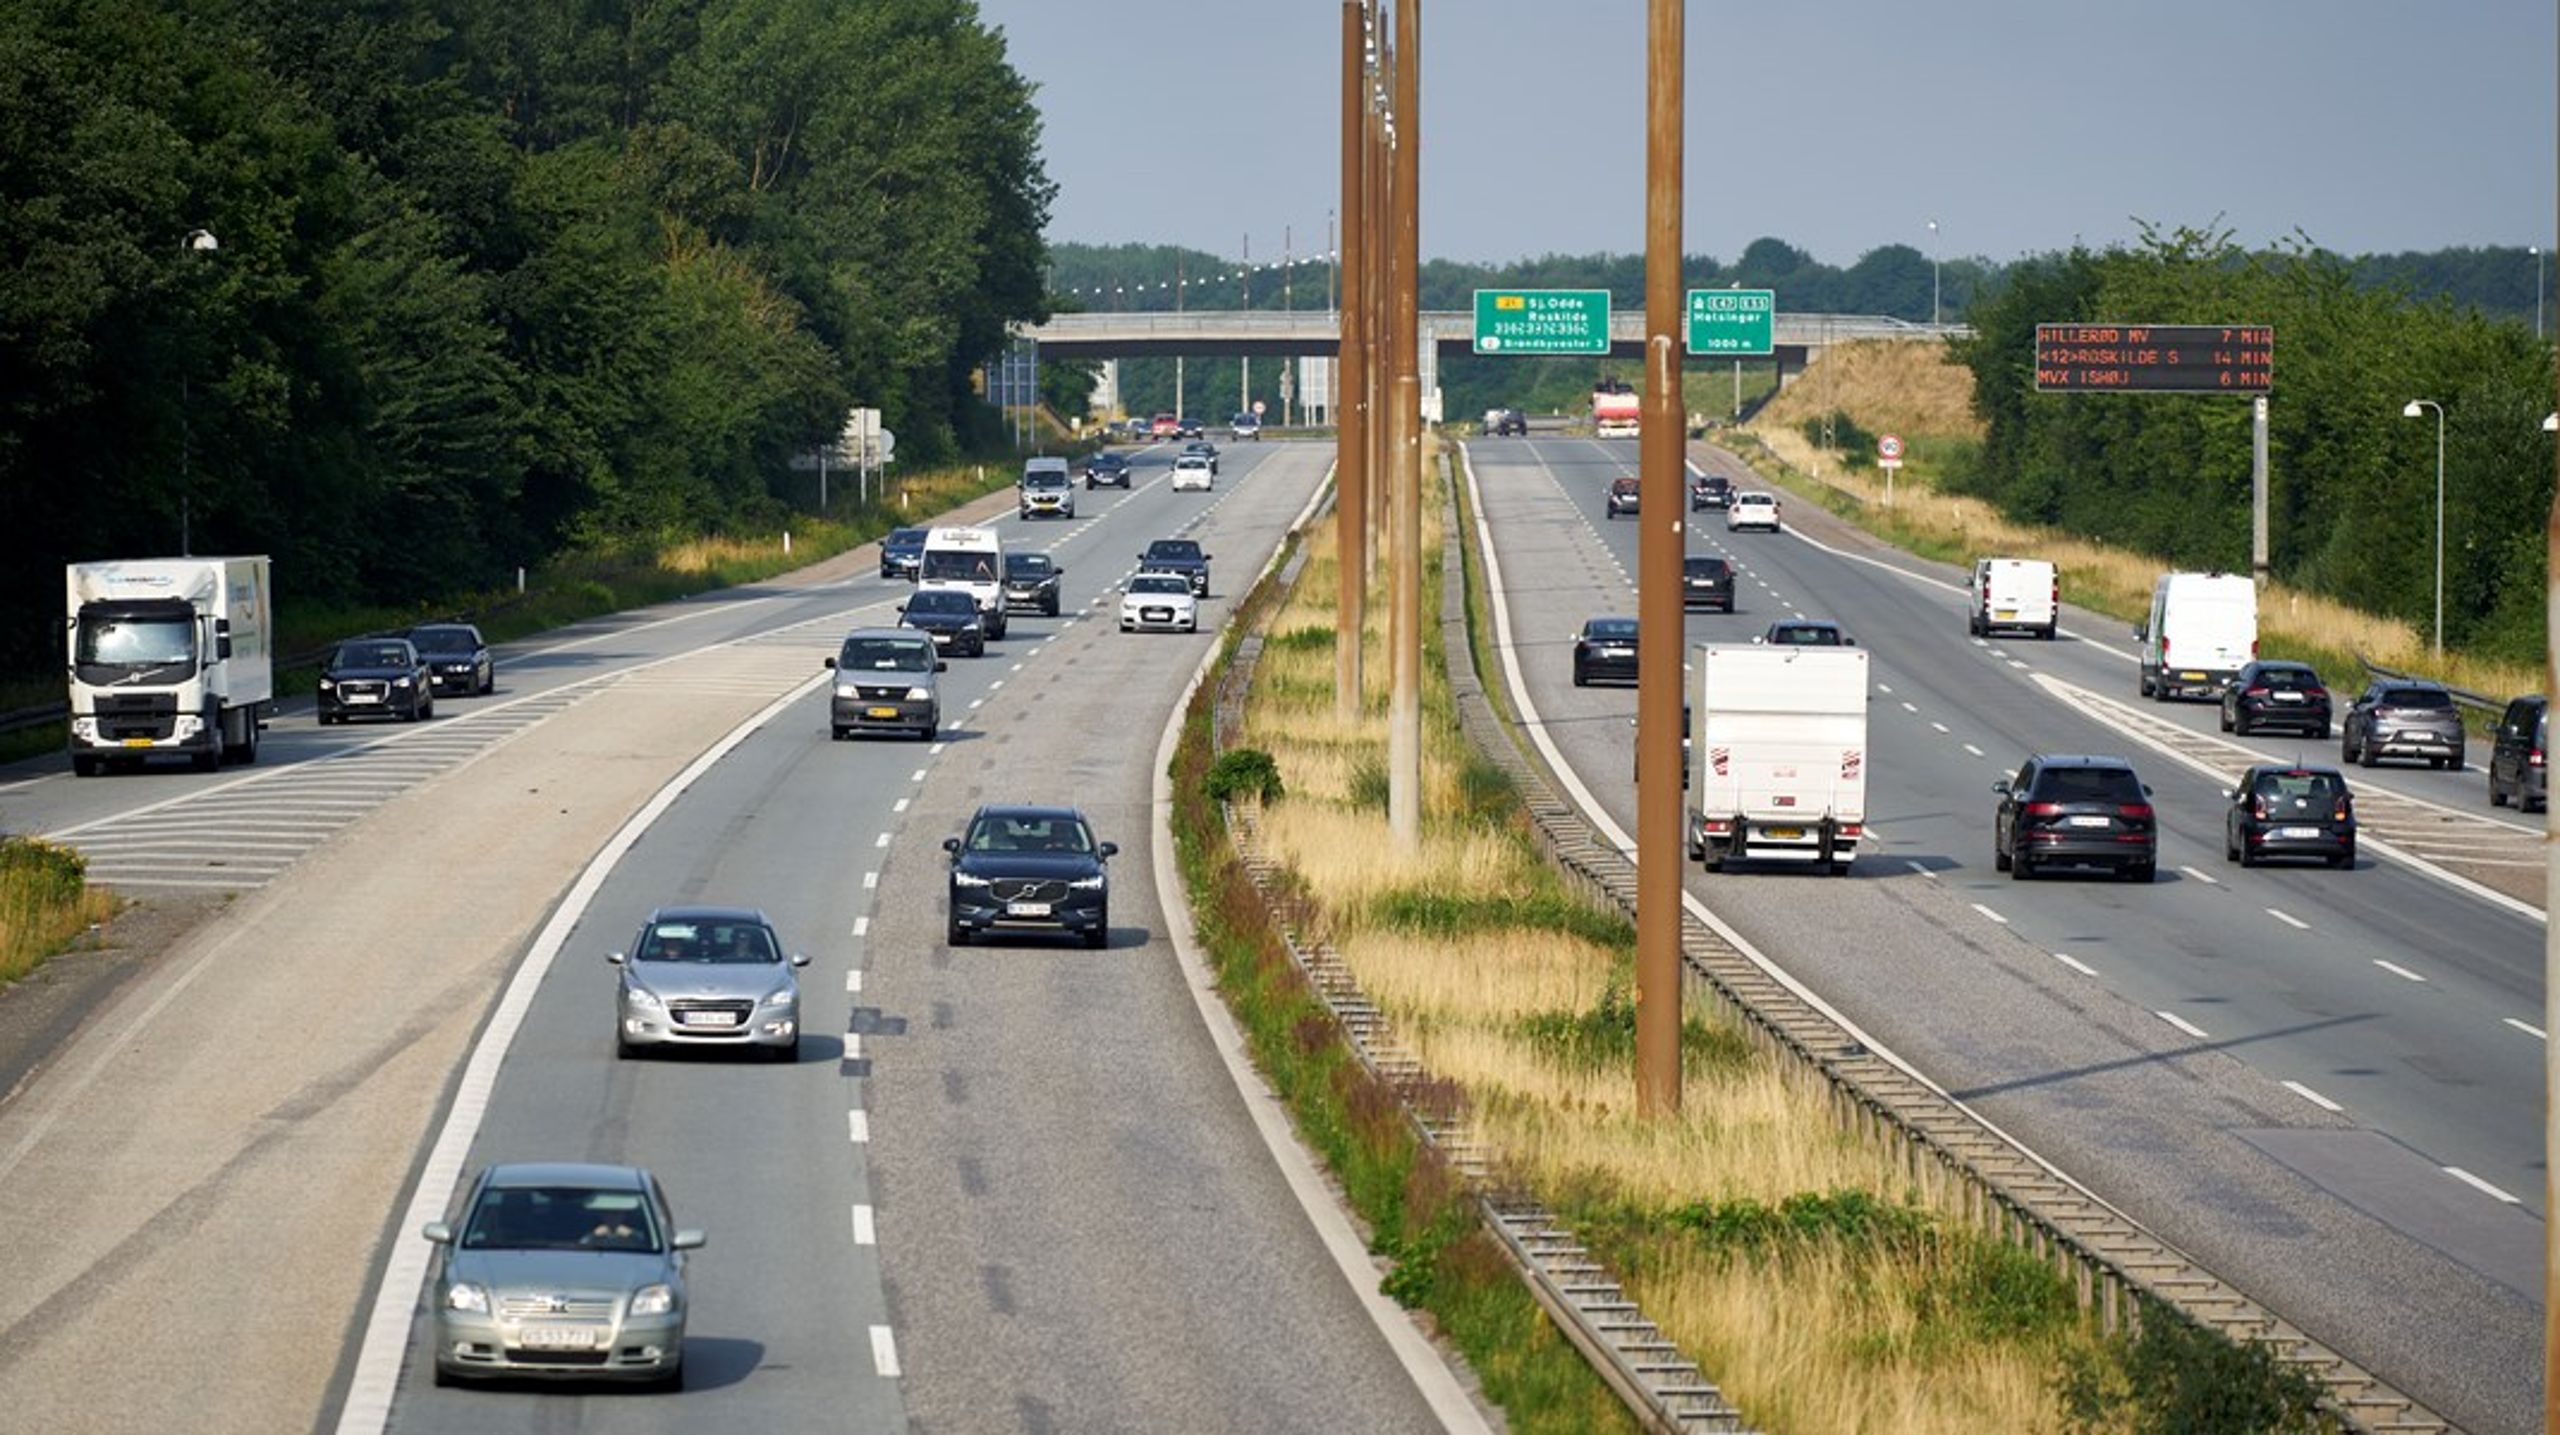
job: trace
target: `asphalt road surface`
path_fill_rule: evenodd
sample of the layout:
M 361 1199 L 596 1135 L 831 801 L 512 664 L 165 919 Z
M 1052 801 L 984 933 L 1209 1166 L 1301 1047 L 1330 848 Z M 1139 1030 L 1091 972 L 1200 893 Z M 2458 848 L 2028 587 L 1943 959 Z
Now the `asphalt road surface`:
M 1050 549 L 1068 571 L 1060 619 L 1020 614 L 986 658 L 950 661 L 942 740 L 829 741 L 820 663 L 847 625 L 884 621 L 904 588 L 850 558 L 789 579 L 617 618 L 501 652 L 500 692 L 403 729 L 316 729 L 303 713 L 278 719 L 257 770 L 79 781 L 43 775 L 6 792 L 13 824 L 88 842 L 132 882 L 241 891 L 231 910 L 152 963 L 0 1109 L 0 1387 L 25 1429 L 312 1429 L 379 1385 L 391 1429 L 1424 1429 L 1440 1423 L 1279 1180 L 1172 961 L 1150 874 L 1148 786 L 1158 732 L 1213 635 L 1120 635 L 1115 590 L 1147 538 L 1188 533 L 1218 556 L 1203 625 L 1212 629 L 1322 479 L 1326 450 L 1280 443 L 1230 450 L 1216 492 L 1170 494 L 1157 451 L 1128 495 L 1078 492 L 1079 519 L 1020 524 L 1003 498 L 981 505 L 1014 543 Z M 475 1113 L 464 1164 L 551 1157 L 647 1164 L 711 1244 L 694 1258 L 687 1390 L 671 1396 L 528 1387 L 434 1389 L 422 1307 L 371 1369 L 361 1354 L 381 1275 L 424 1247 L 401 1213 L 448 1111 Z M 789 1067 L 699 1057 L 616 1060 L 607 964 L 652 905 L 686 900 L 762 906 L 805 954 L 803 1057 Z M 980 801 L 1075 802 L 1117 843 L 1110 946 L 943 946 L 941 843 Z M 529 994 L 486 1086 L 457 1076 L 520 965 Z M 570 884 L 679 770 L 727 742 L 588 889 Z M 525 956 L 574 915 L 547 967 Z
M 1682 513 L 1688 551 L 1729 555 L 1740 571 L 1738 613 L 1688 615 L 1685 642 L 1745 641 L 1781 616 L 1839 619 L 1872 654 L 1868 817 L 1879 837 L 1844 880 L 1804 872 L 1688 869 L 1687 887 L 1760 949 L 1932 1079 L 2240 1287 L 2466 1427 L 2509 1432 L 2539 1428 L 2542 1148 L 2541 921 L 2495 887 L 2525 825 L 2488 811 L 2480 773 L 2350 770 L 2357 791 L 2402 794 L 2429 829 L 2392 838 L 2429 856 L 2428 868 L 2363 851 L 2353 870 L 2227 865 L 2219 784 L 2134 737 L 2165 719 L 2197 745 L 2221 740 L 2212 705 L 2140 702 L 2124 624 L 2067 607 L 2060 641 L 1967 636 L 1959 572 L 1886 552 L 1805 502 L 1788 499 L 1789 534 L 1725 533 L 1720 512 Z M 1571 766 L 1623 829 L 1633 832 L 1633 689 L 1571 686 L 1570 639 L 1588 615 L 1634 613 L 1637 521 L 1605 518 L 1606 480 L 1634 470 L 1634 443 L 1535 439 L 1469 445 L 1534 708 Z M 2075 872 L 2022 883 L 1992 869 L 1993 784 L 2033 752 L 2115 752 L 2133 759 L 2163 817 L 2160 880 L 2144 887 Z M 2256 753 L 2292 761 L 2300 739 L 2228 739 L 2232 771 Z M 1731 456 L 1700 449 L 1697 461 L 1761 488 Z

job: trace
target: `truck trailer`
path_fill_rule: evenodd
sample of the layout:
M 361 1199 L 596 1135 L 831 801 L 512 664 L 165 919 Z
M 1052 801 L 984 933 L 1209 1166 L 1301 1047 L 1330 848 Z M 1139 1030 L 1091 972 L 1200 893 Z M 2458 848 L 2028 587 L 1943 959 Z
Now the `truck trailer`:
M 1719 872 L 1736 861 L 1813 864 L 1836 876 L 1847 874 L 1865 833 L 1869 653 L 1860 648 L 1706 644 L 1694 649 L 1691 754 L 1695 766 L 1685 838 L 1688 856 Z
M 270 559 L 259 556 L 102 561 L 69 565 L 66 571 L 69 744 L 75 775 L 89 777 L 108 767 L 133 767 L 154 756 L 183 755 L 200 771 L 214 771 L 223 761 L 255 762 L 261 721 L 273 695 Z
M 1639 437 L 1641 424 L 1641 397 L 1625 383 L 1605 382 L 1594 388 L 1591 401 L 1595 437 Z

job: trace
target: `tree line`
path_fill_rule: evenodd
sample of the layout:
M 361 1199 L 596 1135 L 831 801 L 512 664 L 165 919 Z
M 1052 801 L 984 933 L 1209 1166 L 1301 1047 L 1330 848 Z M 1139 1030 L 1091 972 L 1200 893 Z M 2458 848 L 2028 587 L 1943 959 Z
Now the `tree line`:
M 577 6 L 427 0 L 19 0 L 0 15 L 0 340 L 0 488 L 13 512 L 0 577 L 0 663 L 19 671 L 55 662 L 61 562 L 192 550 L 272 552 L 281 593 L 321 601 L 418 602 L 486 583 L 572 545 L 605 545 L 773 519 L 792 456 L 833 435 L 855 403 L 884 409 L 902 462 L 928 462 L 983 440 L 995 425 L 971 384 L 1010 323 L 1045 317 L 1047 181 L 1031 92 L 969 0 L 711 0 Z
M 2137 245 L 2050 255 L 2013 265 L 1968 315 L 1975 335 L 1955 348 L 1975 378 L 1975 405 L 1988 430 L 1977 461 L 1950 475 L 1951 485 L 1993 501 L 2007 513 L 2162 555 L 2180 566 L 2245 572 L 2250 559 L 2251 409 L 2245 397 L 2042 393 L 2033 384 L 2037 323 L 2272 324 L 2275 338 L 2270 417 L 2270 563 L 2279 578 L 2430 630 L 2437 570 L 2437 427 L 2433 410 L 2403 415 L 2413 399 L 2440 404 L 2443 417 L 2443 589 L 2446 642 L 2519 663 L 2539 660 L 2545 635 L 2545 524 L 2554 493 L 2552 348 L 2515 317 L 2366 281 L 2356 263 L 2301 243 L 2245 251 L 2219 230 L 2148 228 Z

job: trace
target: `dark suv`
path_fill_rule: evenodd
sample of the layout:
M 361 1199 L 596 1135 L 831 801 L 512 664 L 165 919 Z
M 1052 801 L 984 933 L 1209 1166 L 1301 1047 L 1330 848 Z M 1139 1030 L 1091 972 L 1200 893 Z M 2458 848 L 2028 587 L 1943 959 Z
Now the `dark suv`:
M 1106 484 L 1126 490 L 1131 487 L 1131 467 L 1127 456 L 1113 451 L 1102 451 L 1095 454 L 1088 460 L 1084 472 L 1084 486 L 1088 491 Z
M 2464 765 L 2465 729 L 2450 692 L 2435 682 L 2377 680 L 2349 707 L 2341 725 L 2342 760 L 2372 767 L 2383 757 L 2418 757 L 2435 767 L 2459 769 Z
M 1108 878 L 1105 862 L 1117 852 L 1116 844 L 1095 841 L 1082 813 L 1070 807 L 992 806 L 979 807 L 964 834 L 944 841 L 950 860 L 947 897 L 947 939 L 951 946 L 965 945 L 977 935 L 1022 932 L 1080 936 L 1087 947 L 1102 948 L 1108 939 Z
M 2259 763 L 2243 772 L 2227 798 L 2225 860 L 2252 867 L 2266 857 L 2287 856 L 2318 857 L 2339 868 L 2353 865 L 2356 826 L 2351 795 L 2344 779 L 2335 769 Z
M 1189 539 L 1160 539 L 1152 541 L 1138 556 L 1138 570 L 1180 573 L 1191 581 L 1195 596 L 1206 598 L 1209 590 L 1209 562 L 1212 556 L 1202 551 L 1197 541 Z
M 2036 755 L 2029 758 L 2014 776 L 1993 785 L 2002 796 L 1995 818 L 1995 866 L 2021 881 L 2052 865 L 2090 865 L 2113 868 L 2127 880 L 2149 883 L 2156 876 L 2158 827 L 2149 792 L 2125 759 L 2109 756 Z
M 1010 551 L 1005 554 L 1002 584 L 1003 601 L 1008 608 L 1028 608 L 1052 617 L 1060 612 L 1060 580 L 1064 571 L 1047 553 Z
M 1524 412 L 1516 408 L 1500 408 L 1489 412 L 1488 432 L 1493 436 L 1527 436 L 1527 425 Z
M 1690 555 L 1683 559 L 1682 599 L 1684 607 L 1710 607 L 1731 615 L 1735 610 L 1735 577 L 1729 561 L 1721 557 Z
M 393 717 L 409 723 L 433 716 L 434 699 L 430 671 L 414 646 L 405 638 L 363 638 L 339 643 L 330 653 L 318 681 L 316 709 L 319 724 L 328 725 L 364 717 Z
M 1622 477 L 1612 481 L 1606 493 L 1606 517 L 1614 519 L 1622 514 L 1638 515 L 1641 492 L 1641 480 L 1633 477 Z
M 2547 697 L 2529 694 L 2511 701 L 2503 712 L 2496 731 L 2488 778 L 2489 796 L 2493 806 L 2505 806 L 2511 801 L 2528 812 L 2543 809 L 2546 802 L 2545 754 L 2547 731 Z
M 2314 669 L 2299 662 L 2255 661 L 2242 668 L 2222 695 L 2220 729 L 2246 736 L 2265 729 L 2285 728 L 2325 740 L 2331 735 L 2332 712 L 2330 695 Z
M 1692 512 L 1729 507 L 1732 491 L 1730 478 L 1717 474 L 1702 474 L 1692 479 L 1689 489 L 1689 507 Z
M 494 659 L 482 635 L 475 625 L 459 622 L 414 625 L 405 635 L 429 667 L 433 689 L 438 693 L 451 692 L 485 695 L 494 691 Z

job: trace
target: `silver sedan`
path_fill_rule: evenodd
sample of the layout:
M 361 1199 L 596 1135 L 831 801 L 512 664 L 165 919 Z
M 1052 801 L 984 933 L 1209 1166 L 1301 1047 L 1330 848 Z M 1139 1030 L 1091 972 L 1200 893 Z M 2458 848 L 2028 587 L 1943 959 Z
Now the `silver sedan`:
M 421 1234 L 444 1250 L 433 1285 L 435 1381 L 444 1386 L 472 1377 L 640 1381 L 668 1390 L 681 1389 L 686 1316 L 685 1253 L 705 1244 L 702 1231 L 675 1228 L 663 1189 L 651 1174 L 636 1167 L 567 1163 L 519 1163 L 488 1167 L 472 1184 L 460 1223 L 429 1222 Z
M 806 955 L 785 955 L 771 924 L 760 910 L 719 907 L 660 908 L 644 923 L 629 953 L 614 952 L 606 960 L 621 971 L 616 994 L 616 1054 L 626 1058 L 642 1048 L 668 1046 L 747 1047 L 786 1063 L 797 1058 L 800 1034 L 800 993 L 796 969 L 809 964 Z

